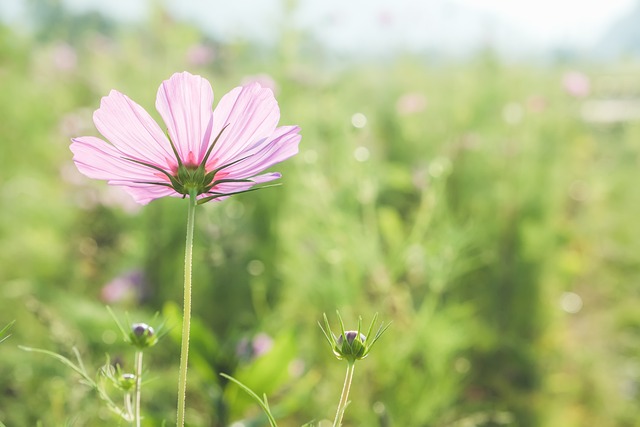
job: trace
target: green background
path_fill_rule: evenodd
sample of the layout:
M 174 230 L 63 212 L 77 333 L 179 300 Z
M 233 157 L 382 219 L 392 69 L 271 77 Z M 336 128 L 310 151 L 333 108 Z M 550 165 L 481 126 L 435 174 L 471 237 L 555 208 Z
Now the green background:
M 158 85 L 174 72 L 187 70 L 210 79 L 217 99 L 250 76 L 268 75 L 275 83 L 283 124 L 298 124 L 303 136 L 298 155 L 273 169 L 282 172 L 281 186 L 198 207 L 195 231 L 193 332 L 186 419 L 192 426 L 267 425 L 256 405 L 218 374 L 222 372 L 235 376 L 261 394 L 265 392 L 282 427 L 333 418 L 346 366 L 333 356 L 317 324 L 326 312 L 337 332 L 336 308 L 351 329 L 361 315 L 366 326 L 376 312 L 390 327 L 366 360 L 358 363 L 344 426 L 637 426 L 640 334 L 639 288 L 640 214 L 640 121 L 595 122 L 582 120 L 584 107 L 600 99 L 637 99 L 640 95 L 640 63 L 627 57 L 604 63 L 562 60 L 544 62 L 504 61 L 489 48 L 461 61 L 398 53 L 390 60 L 341 61 L 298 31 L 284 26 L 278 45 L 267 47 L 243 41 L 221 43 L 155 9 L 143 24 L 122 26 L 94 13 L 73 16 L 54 3 L 35 14 L 33 31 L 0 26 L 0 327 L 15 319 L 10 338 L 0 345 L 0 420 L 8 426 L 108 426 L 121 425 L 67 367 L 46 356 L 22 351 L 17 345 L 43 348 L 69 356 L 76 346 L 91 373 L 103 365 L 106 353 L 130 371 L 134 352 L 122 342 L 105 307 L 103 286 L 132 272 L 143 278 L 144 292 L 109 304 L 121 319 L 150 323 L 157 311 L 172 330 L 145 354 L 144 426 L 171 425 L 175 416 L 186 202 L 172 197 L 139 208 L 122 191 L 79 175 L 71 160 L 70 137 L 96 134 L 90 115 L 111 88 L 127 94 L 159 119 L 153 106 Z M 577 99 L 562 88 L 564 74 L 579 69 L 591 80 L 591 96 Z M 214 54 L 213 60 L 195 64 L 186 54 L 195 46 L 204 46 Z M 272 344 L 263 355 L 250 351 L 252 342 Z M 367 118 L 363 128 L 352 125 L 357 112 Z

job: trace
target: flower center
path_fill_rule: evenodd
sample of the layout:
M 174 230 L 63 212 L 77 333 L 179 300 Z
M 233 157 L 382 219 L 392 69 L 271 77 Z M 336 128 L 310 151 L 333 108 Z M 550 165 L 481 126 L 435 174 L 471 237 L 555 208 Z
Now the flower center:
M 206 171 L 205 166 L 214 147 L 221 135 L 228 125 L 227 123 L 221 130 L 217 136 L 210 145 L 204 157 L 199 164 L 195 164 L 195 159 L 192 152 L 189 153 L 188 158 L 184 161 L 180 157 L 176 148 L 169 137 L 170 144 L 175 156 L 177 167 L 172 166 L 170 172 L 159 166 L 134 159 L 125 157 L 126 160 L 154 169 L 168 179 L 169 183 L 165 182 L 139 182 L 143 184 L 159 185 L 169 187 L 185 197 L 195 197 L 205 193 L 209 196 L 199 200 L 198 203 L 200 204 L 219 197 L 249 191 L 245 189 L 229 193 L 224 193 L 212 191 L 215 186 L 222 183 L 254 183 L 250 178 L 225 178 L 230 174 L 225 169 L 230 167 L 246 159 L 251 156 L 242 157 L 217 167 L 211 171 Z

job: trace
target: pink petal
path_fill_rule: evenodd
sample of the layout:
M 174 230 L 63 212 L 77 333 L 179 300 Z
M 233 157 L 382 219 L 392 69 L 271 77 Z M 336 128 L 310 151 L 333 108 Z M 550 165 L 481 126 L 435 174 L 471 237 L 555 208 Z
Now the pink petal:
M 269 138 L 277 126 L 280 115 L 279 108 L 271 90 L 262 87 L 257 83 L 253 83 L 246 86 L 238 87 L 231 91 L 222 98 L 213 113 L 213 136 L 216 137 L 222 130 L 224 126 L 228 125 L 224 130 L 214 149 L 207 163 L 207 169 L 212 169 L 242 157 L 245 151 L 252 148 L 257 142 Z
M 87 136 L 73 139 L 70 148 L 74 155 L 73 159 L 79 171 L 90 178 L 107 180 L 109 184 L 123 186 L 134 198 L 139 203 L 146 204 L 153 199 L 177 193 L 172 189 L 162 185 L 144 184 L 148 182 L 168 183 L 169 181 L 163 174 L 151 168 L 123 159 L 121 154 L 115 147 L 96 137 Z
M 108 96 L 102 98 L 100 107 L 94 114 L 94 122 L 100 133 L 120 151 L 123 156 L 133 158 L 157 165 L 166 169 L 173 167 L 177 164 L 173 153 L 166 137 L 158 125 L 144 109 L 125 95 L 113 89 Z
M 244 160 L 223 170 L 229 175 L 227 176 L 240 179 L 249 178 L 278 163 L 294 155 L 298 152 L 298 147 L 301 137 L 299 134 L 300 128 L 296 126 L 284 126 L 276 129 L 270 139 L 261 142 L 261 144 L 254 148 L 248 157 Z
M 145 185 L 135 186 L 127 185 L 122 188 L 132 196 L 137 203 L 145 205 L 151 201 L 160 198 L 168 196 L 177 197 L 183 197 L 171 188 L 154 185 Z
M 81 172 L 91 178 L 105 180 L 144 181 L 160 181 L 157 175 L 159 172 L 153 169 L 124 159 L 121 153 L 111 145 L 99 138 L 88 136 L 73 139 L 70 148 L 74 155 L 74 161 Z
M 156 102 L 156 107 L 167 126 L 169 135 L 176 148 L 183 163 L 187 164 L 196 165 L 202 161 L 211 141 L 213 91 L 208 81 L 199 76 L 195 76 L 186 72 L 174 74 L 170 79 L 164 81 L 158 90 Z
M 220 193 L 225 194 L 237 192 L 246 190 L 252 187 L 257 183 L 253 182 L 239 182 L 237 183 L 225 183 L 219 184 L 212 188 L 211 192 L 216 193 Z
M 252 181 L 258 184 L 269 182 L 277 179 L 281 178 L 281 174 L 277 172 L 272 172 L 274 173 L 267 173 L 256 176 L 252 178 Z

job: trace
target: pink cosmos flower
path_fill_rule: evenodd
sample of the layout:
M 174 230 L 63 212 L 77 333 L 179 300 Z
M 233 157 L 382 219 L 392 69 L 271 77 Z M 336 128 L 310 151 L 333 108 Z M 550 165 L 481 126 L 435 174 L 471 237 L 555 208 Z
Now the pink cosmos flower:
M 152 200 L 166 196 L 182 197 L 195 196 L 200 204 L 251 190 L 253 186 L 280 178 L 280 173 L 260 173 L 266 169 L 296 154 L 301 137 L 297 126 L 277 126 L 280 117 L 278 105 L 271 90 L 262 87 L 257 83 L 237 87 L 221 98 L 216 108 L 212 112 L 213 92 L 208 80 L 183 71 L 160 84 L 155 105 L 166 126 L 167 134 L 144 109 L 125 95 L 115 90 L 102 99 L 100 107 L 92 116 L 96 127 L 106 140 L 91 136 L 72 138 L 71 148 L 77 168 L 86 176 L 96 179 L 107 180 L 109 184 L 121 186 L 140 204 L 147 204 Z

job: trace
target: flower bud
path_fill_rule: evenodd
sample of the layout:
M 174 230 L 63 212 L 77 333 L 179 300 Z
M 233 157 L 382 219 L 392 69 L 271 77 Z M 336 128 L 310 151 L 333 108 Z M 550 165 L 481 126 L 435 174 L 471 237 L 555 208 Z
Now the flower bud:
M 118 387 L 124 391 L 128 391 L 132 389 L 135 385 L 136 380 L 136 376 L 134 374 L 128 373 L 124 373 L 126 374 L 122 374 L 118 380 Z
M 349 360 L 356 360 L 364 358 L 366 349 L 365 343 L 366 341 L 366 336 L 358 331 L 346 331 L 343 336 L 342 333 L 337 339 L 334 348 L 334 354 L 339 358 L 343 358 Z
M 140 349 L 153 346 L 157 343 L 157 338 L 154 329 L 150 326 L 144 323 L 136 323 L 132 325 L 132 330 L 129 336 L 131 343 Z
M 331 330 L 329 322 L 325 313 L 324 318 L 324 327 L 321 323 L 320 326 L 336 357 L 341 360 L 343 359 L 352 364 L 357 360 L 364 359 L 369 353 L 373 345 L 387 329 L 389 325 L 381 324 L 376 332 L 372 335 L 373 328 L 376 323 L 377 317 L 377 312 L 374 316 L 366 335 L 360 332 L 362 327 L 361 317 L 358 322 L 358 329 L 346 331 L 339 313 L 338 317 L 340 324 L 340 334 L 337 338 Z
M 347 338 L 346 339 L 349 344 L 353 344 L 354 340 L 358 337 L 358 331 L 346 331 L 345 334 L 340 336 L 337 341 L 338 345 L 342 345 L 344 340 L 343 336 Z M 359 337 L 360 342 L 364 343 L 366 339 L 365 335 L 361 333 L 360 332 Z

